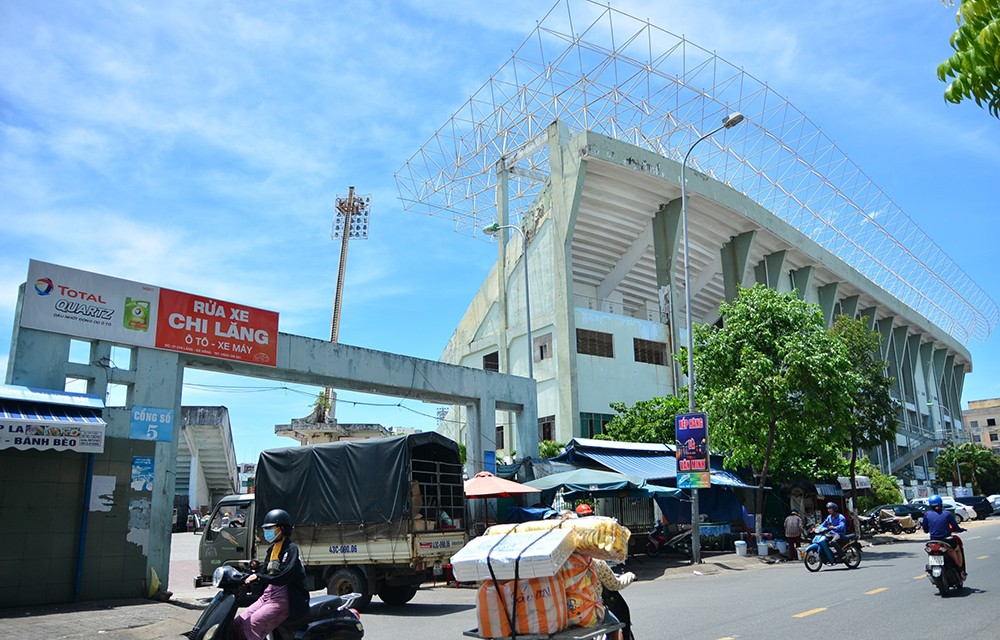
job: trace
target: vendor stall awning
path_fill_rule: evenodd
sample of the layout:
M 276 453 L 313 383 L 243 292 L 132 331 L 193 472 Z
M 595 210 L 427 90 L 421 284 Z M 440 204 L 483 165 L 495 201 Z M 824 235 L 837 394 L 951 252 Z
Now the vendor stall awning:
M 722 486 L 734 488 L 742 488 L 757 489 L 757 485 L 748 485 L 735 475 L 725 471 L 720 471 L 712 470 L 710 481 L 713 486 Z
M 832 484 L 817 483 L 814 485 L 817 495 L 828 497 L 844 496 L 840 486 Z
M 106 424 L 102 417 L 103 403 L 95 396 L 40 390 L 0 384 L 0 448 L 68 450 L 91 453 L 103 452 L 105 429 Z
M 870 480 L 867 476 L 859 476 L 855 476 L 855 488 L 859 490 L 871 489 L 872 488 Z M 838 481 L 842 490 L 845 491 L 849 491 L 851 487 L 850 478 L 848 477 L 838 477 Z

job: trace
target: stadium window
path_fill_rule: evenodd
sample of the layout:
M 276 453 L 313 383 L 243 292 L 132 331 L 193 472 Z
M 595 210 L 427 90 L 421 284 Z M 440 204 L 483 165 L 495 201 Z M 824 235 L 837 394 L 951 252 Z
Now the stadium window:
M 994 432 L 989 434 L 990 436 L 990 441 L 992 442 L 996 442 L 1000 441 L 1000 434 Z
M 542 336 L 533 338 L 533 347 L 534 361 L 538 362 L 552 357 L 552 333 L 548 333 Z
M 495 429 L 495 450 L 500 450 L 505 448 L 504 431 L 504 425 L 497 425 Z
M 633 338 L 634 352 L 634 358 L 636 362 L 648 363 L 662 366 L 666 364 L 666 343 Z
M 612 358 L 614 357 L 613 340 L 613 335 L 609 333 L 600 332 L 583 329 L 576 329 L 577 337 L 577 352 L 581 354 Z
M 988 418 L 987 421 L 987 426 L 991 427 L 996 426 L 996 419 L 994 418 Z
M 483 370 L 490 371 L 499 372 L 499 352 L 493 352 L 483 356 L 482 363 L 483 361 Z
M 550 415 L 538 418 L 538 432 L 540 441 L 546 440 L 551 441 L 555 440 L 554 432 L 555 420 L 555 415 Z
M 603 433 L 605 426 L 614 418 L 613 414 L 590 413 L 580 412 L 581 432 L 582 437 L 592 438 L 599 434 Z

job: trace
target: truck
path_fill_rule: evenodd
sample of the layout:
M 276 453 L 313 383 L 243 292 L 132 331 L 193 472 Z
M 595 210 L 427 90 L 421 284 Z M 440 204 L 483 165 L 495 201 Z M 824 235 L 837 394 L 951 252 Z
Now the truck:
M 260 534 L 260 526 L 268 510 L 280 508 L 289 512 L 295 525 L 292 537 L 301 550 L 309 591 L 325 588 L 330 595 L 363 594 L 354 607 L 364 609 L 376 594 L 385 604 L 400 605 L 410 601 L 423 583 L 441 579 L 452 555 L 466 544 L 463 468 L 457 443 L 431 431 L 411 435 L 268 450 L 260 453 L 253 494 L 229 495 L 218 502 L 202 535 L 199 548 L 200 575 L 195 578 L 195 587 L 210 583 L 212 573 L 222 564 L 238 565 L 263 558 L 268 546 Z

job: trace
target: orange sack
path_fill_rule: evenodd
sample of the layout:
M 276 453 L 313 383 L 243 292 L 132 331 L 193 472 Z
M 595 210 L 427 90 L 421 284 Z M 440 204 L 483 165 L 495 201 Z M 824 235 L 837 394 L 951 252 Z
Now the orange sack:
M 556 633 L 568 627 L 568 603 L 561 579 L 552 577 L 524 579 L 518 580 L 515 592 L 515 580 L 500 581 L 495 585 L 492 580 L 485 581 L 477 592 L 477 613 L 479 624 L 479 635 L 485 638 L 511 637 L 510 616 L 513 612 L 517 634 L 535 634 L 544 635 Z
M 568 618 L 570 626 L 594 626 L 600 623 L 604 618 L 605 612 L 600 581 L 592 559 L 588 556 L 578 553 L 573 553 L 559 572 L 558 577 L 562 582 L 566 594 L 568 609 Z

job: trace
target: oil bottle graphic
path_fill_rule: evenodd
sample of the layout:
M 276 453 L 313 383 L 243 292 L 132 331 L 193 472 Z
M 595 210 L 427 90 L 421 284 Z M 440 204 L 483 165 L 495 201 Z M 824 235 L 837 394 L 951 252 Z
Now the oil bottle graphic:
M 141 331 L 147 331 L 149 327 L 150 307 L 150 302 L 142 300 L 134 300 L 130 297 L 126 297 L 124 309 L 123 324 L 126 329 Z

